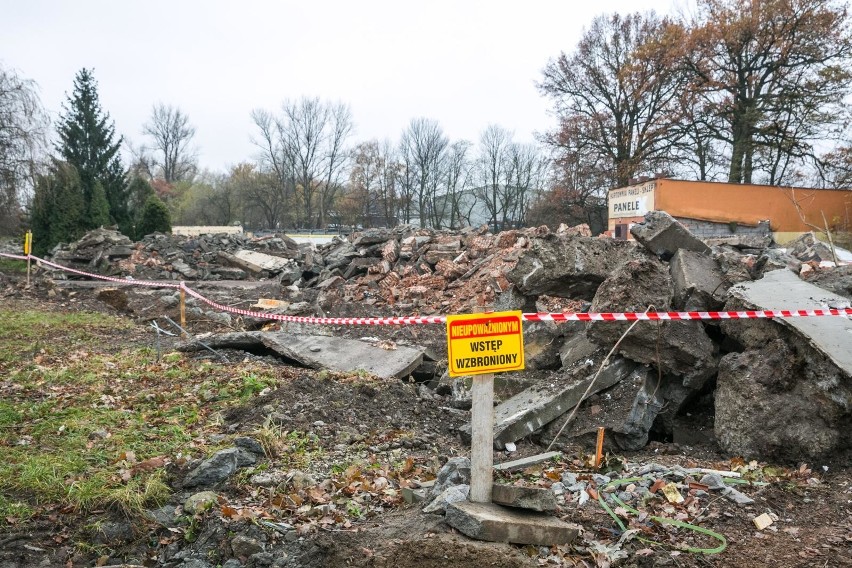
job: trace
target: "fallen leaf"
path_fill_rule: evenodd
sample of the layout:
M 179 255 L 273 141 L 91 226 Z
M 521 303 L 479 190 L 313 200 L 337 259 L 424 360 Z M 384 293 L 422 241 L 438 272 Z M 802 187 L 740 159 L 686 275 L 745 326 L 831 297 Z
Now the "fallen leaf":
M 135 474 L 139 472 L 151 471 L 163 467 L 166 463 L 166 459 L 162 456 L 156 456 L 158 457 L 153 457 L 138 463 L 132 469 L 133 473 Z

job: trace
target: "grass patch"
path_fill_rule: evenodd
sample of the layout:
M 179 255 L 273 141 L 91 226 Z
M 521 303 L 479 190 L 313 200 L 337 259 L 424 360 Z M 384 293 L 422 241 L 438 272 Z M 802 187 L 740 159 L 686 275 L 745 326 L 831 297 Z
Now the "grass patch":
M 54 356 L 57 352 L 57 348 L 62 345 L 62 350 L 66 350 L 69 343 L 93 341 L 106 332 L 127 329 L 131 326 L 127 321 L 101 314 L 84 312 L 62 314 L 53 312 L 37 311 L 14 311 L 0 308 L 0 320 L 3 324 L 0 334 L 0 365 L 5 362 L 18 361 L 23 357 Z
M 13 273 L 26 273 L 26 269 L 27 265 L 26 261 L 4 258 L 0 258 L 0 272 Z
M 245 400 L 281 381 L 270 368 L 253 362 L 229 366 L 195 362 L 179 354 L 170 354 L 157 363 L 151 348 L 121 347 L 130 324 L 121 318 L 98 314 L 0 310 L 5 325 L 0 330 L 0 525 L 28 519 L 41 509 L 57 506 L 84 513 L 100 509 L 118 509 L 132 516 L 165 500 L 170 493 L 165 465 L 189 454 L 203 457 L 215 449 L 206 442 L 210 434 L 218 433 L 222 411 L 236 399 Z M 289 438 L 288 443 L 300 447 L 302 440 Z

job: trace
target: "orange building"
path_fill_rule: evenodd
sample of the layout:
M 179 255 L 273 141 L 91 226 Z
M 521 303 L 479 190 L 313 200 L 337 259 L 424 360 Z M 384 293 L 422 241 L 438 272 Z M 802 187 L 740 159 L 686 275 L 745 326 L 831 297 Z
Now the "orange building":
M 608 192 L 608 234 L 614 238 L 630 239 L 629 226 L 642 221 L 645 213 L 655 210 L 665 211 L 676 218 L 698 236 L 704 238 L 746 233 L 759 234 L 771 233 L 777 243 L 786 243 L 803 233 L 824 227 L 823 213 L 830 227 L 846 230 L 852 228 L 852 191 L 802 188 L 680 180 L 664 178 L 649 179 L 643 178 L 636 183 L 623 188 L 613 189 Z

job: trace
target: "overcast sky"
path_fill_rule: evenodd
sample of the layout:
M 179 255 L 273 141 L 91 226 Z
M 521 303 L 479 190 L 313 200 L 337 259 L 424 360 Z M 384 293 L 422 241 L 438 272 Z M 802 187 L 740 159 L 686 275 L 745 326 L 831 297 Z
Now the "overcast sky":
M 308 95 L 350 104 L 356 127 L 354 140 L 397 138 L 413 117 L 436 119 L 450 138 L 475 141 L 490 122 L 514 131 L 517 141 L 532 141 L 534 134 L 554 127 L 549 101 L 539 94 L 536 84 L 546 63 L 562 51 L 571 51 L 591 19 L 601 13 L 655 10 L 662 15 L 672 13 L 677 0 L 571 0 L 508 2 L 502 0 L 408 1 L 339 0 L 335 1 L 171 0 L 0 0 L 0 62 L 38 83 L 43 103 L 55 120 L 80 68 L 94 68 L 102 106 L 114 120 L 118 132 L 137 145 L 143 141 L 141 130 L 156 102 L 178 106 L 196 127 L 200 166 L 221 171 L 253 156 L 251 109 L 278 110 L 282 101 Z

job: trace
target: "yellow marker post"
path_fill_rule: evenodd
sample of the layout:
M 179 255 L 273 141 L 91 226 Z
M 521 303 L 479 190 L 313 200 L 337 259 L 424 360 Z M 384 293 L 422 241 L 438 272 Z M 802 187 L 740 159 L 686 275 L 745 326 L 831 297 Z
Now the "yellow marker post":
M 470 502 L 490 503 L 492 499 L 493 459 L 493 398 L 494 394 L 493 373 L 497 372 L 518 371 L 524 369 L 522 322 L 522 312 L 512 312 L 497 312 L 484 314 L 452 315 L 447 317 L 447 335 L 448 341 L 449 375 L 454 377 L 473 375 L 471 430 L 471 467 Z
M 32 246 L 32 231 L 27 231 L 25 235 L 24 248 L 24 253 L 27 257 L 27 287 L 31 286 L 30 285 L 31 261 L 30 257 Z

